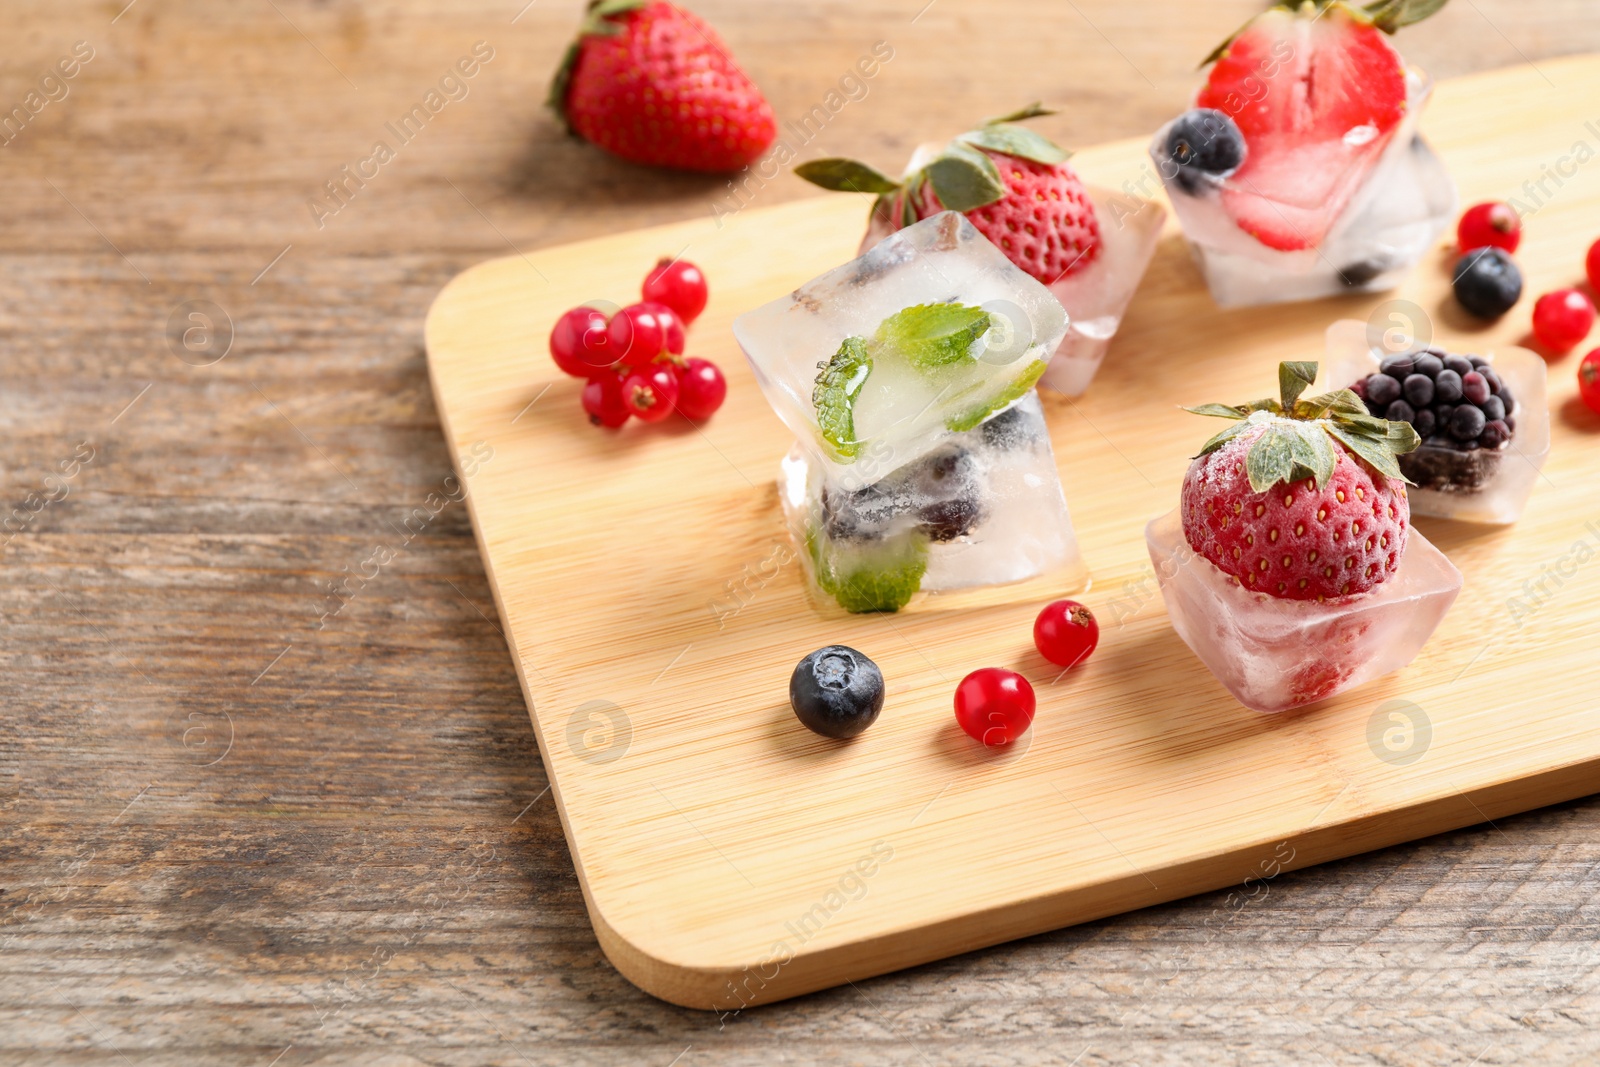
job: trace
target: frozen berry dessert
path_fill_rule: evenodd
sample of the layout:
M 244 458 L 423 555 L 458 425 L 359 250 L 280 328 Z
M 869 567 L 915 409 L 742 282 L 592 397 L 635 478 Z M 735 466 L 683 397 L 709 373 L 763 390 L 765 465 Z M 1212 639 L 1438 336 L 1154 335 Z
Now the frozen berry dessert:
M 1460 588 L 1460 574 L 1410 526 L 1410 506 L 1398 459 L 1419 444 L 1410 425 L 1374 417 L 1360 398 L 1348 389 L 1303 398 L 1318 369 L 1315 362 L 1287 362 L 1280 365 L 1280 397 L 1241 405 L 1209 404 L 1188 410 L 1232 422 L 1204 444 L 1185 475 L 1178 509 L 1146 528 L 1151 557 L 1175 630 L 1226 687 L 1247 707 L 1270 712 L 1312 703 L 1405 665 L 1422 646 Z
M 1491 482 L 1517 428 L 1516 398 L 1484 356 L 1453 354 L 1439 347 L 1431 346 L 1384 357 L 1378 371 L 1354 382 L 1349 389 L 1363 400 L 1370 415 L 1411 426 L 1421 440 L 1421 447 L 1398 458 L 1401 472 L 1420 489 L 1451 493 L 1477 493 Z

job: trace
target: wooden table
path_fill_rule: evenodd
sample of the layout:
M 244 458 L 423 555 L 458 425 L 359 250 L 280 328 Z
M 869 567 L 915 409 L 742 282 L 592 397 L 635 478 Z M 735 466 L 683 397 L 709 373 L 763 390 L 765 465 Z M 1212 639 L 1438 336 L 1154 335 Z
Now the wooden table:
M 0 1063 L 329 1064 L 1162 1063 L 1482 1064 L 1591 1062 L 1599 1053 L 1600 802 L 1581 802 L 1274 880 L 1252 895 L 1216 893 L 721 1019 L 655 1002 L 619 977 L 596 948 L 450 467 L 424 372 L 420 321 L 451 275 L 485 257 L 713 211 L 730 194 L 724 179 L 657 174 L 617 164 L 560 136 L 540 107 L 545 79 L 576 20 L 576 4 L 255 0 L 227 7 L 188 0 L 14 1 L 8 7 L 0 111 L 10 111 L 81 40 L 77 70 L 0 150 L 0 332 L 6 523 L 3 660 L 9 680 L 0 775 Z M 897 165 L 916 141 L 1039 96 L 1066 106 L 1040 127 L 1070 146 L 1148 131 L 1186 99 L 1194 62 L 1258 4 L 1081 0 L 1049 5 L 968 0 L 742 5 L 698 2 L 786 117 L 806 112 L 880 39 L 895 56 L 807 149 Z M 1585 0 L 1462 0 L 1403 39 L 1408 55 L 1440 76 L 1600 47 L 1600 19 Z M 494 55 L 407 144 L 386 131 L 482 40 Z M 381 139 L 395 155 L 332 211 L 323 186 L 370 156 Z M 762 205 L 812 193 L 785 175 L 751 191 Z M 182 337 L 197 309 L 220 329 Z

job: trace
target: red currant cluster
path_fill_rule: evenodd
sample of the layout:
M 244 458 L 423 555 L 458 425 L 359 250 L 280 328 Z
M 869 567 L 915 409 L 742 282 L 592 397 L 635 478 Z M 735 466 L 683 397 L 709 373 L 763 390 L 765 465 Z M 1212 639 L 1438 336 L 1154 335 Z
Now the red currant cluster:
M 684 356 L 687 328 L 706 306 L 709 288 L 701 270 L 688 261 L 663 259 L 644 277 L 641 302 L 626 306 L 609 318 L 595 307 L 581 306 L 565 312 L 556 322 L 548 341 L 553 360 L 564 373 L 587 380 L 582 393 L 582 405 L 593 424 L 616 429 L 635 416 L 644 422 L 661 422 L 675 410 L 690 420 L 708 419 L 724 402 L 727 384 L 717 365 L 708 360 Z

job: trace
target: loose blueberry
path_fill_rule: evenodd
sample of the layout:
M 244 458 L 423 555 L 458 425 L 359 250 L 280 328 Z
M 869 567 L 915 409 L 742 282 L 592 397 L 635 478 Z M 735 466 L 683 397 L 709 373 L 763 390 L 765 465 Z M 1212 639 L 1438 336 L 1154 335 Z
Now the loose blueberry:
M 1479 405 L 1484 412 L 1486 417 L 1491 423 L 1505 418 L 1506 413 L 1504 403 L 1499 396 L 1491 396 L 1486 401 Z
M 1443 368 L 1443 362 L 1441 357 L 1430 352 L 1424 352 L 1417 356 L 1415 363 L 1415 372 L 1426 376 L 1431 379 L 1436 377 Z
M 1386 407 L 1401 396 L 1401 383 L 1394 378 L 1386 374 L 1370 376 L 1367 380 L 1367 393 L 1366 397 L 1369 407 L 1375 405 L 1381 409 Z
M 1425 407 L 1432 402 L 1434 395 L 1434 380 L 1426 375 L 1419 373 L 1413 373 L 1405 378 L 1403 385 L 1404 398 L 1415 408 L 1420 409 Z
M 1416 410 L 1405 399 L 1398 399 L 1389 404 L 1383 417 L 1390 421 L 1412 422 L 1416 416 Z
M 1246 152 L 1243 136 L 1232 119 L 1221 111 L 1203 108 L 1190 110 L 1177 118 L 1170 127 L 1166 141 L 1166 155 L 1176 166 L 1175 179 L 1186 192 L 1196 196 L 1201 190 L 1204 178 L 1220 179 L 1230 174 L 1242 164 Z
M 1457 260 L 1452 276 L 1453 291 L 1457 299 L 1468 312 L 1480 318 L 1495 319 L 1506 313 L 1521 297 L 1523 285 L 1521 272 L 1509 254 L 1502 249 L 1490 246 L 1469 251 Z
M 1454 404 L 1462 398 L 1462 379 L 1461 374 L 1447 365 L 1435 378 L 1435 403 Z
M 835 645 L 819 649 L 801 660 L 790 677 L 790 703 L 801 723 L 819 735 L 842 739 L 857 736 L 873 724 L 882 709 L 885 693 L 883 676 L 877 665 L 862 653 L 846 646 Z
M 1482 410 L 1470 404 L 1464 404 L 1454 409 L 1449 422 L 1449 429 L 1451 436 L 1462 442 L 1472 441 L 1482 433 L 1487 421 Z

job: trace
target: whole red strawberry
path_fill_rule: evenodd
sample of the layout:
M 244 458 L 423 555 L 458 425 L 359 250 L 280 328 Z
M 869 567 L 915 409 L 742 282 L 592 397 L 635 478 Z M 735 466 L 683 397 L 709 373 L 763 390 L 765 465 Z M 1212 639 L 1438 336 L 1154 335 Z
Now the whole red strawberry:
M 695 171 L 724 172 L 739 170 L 760 158 L 776 136 L 773 110 L 757 88 L 732 59 L 717 33 L 693 14 L 661 0 L 592 0 L 576 42 L 569 48 L 552 84 L 548 101 L 573 134 L 631 162 Z
M 1066 162 L 1070 153 L 1016 122 L 1054 112 L 1034 104 L 1011 114 L 986 121 L 982 126 L 960 135 L 927 164 L 897 182 L 871 167 L 850 159 L 830 158 L 814 160 L 796 167 L 795 174 L 826 189 L 877 193 L 876 211 L 896 229 L 947 209 L 961 212 L 1016 265 L 1048 286 L 1095 261 L 1101 245 L 1097 216 L 1080 178 Z
M 1289 600 L 1322 600 L 1368 592 L 1394 575 L 1405 551 L 1410 509 L 1396 455 L 1416 449 L 1419 440 L 1409 424 L 1373 418 L 1357 396 L 1346 389 L 1304 400 L 1299 395 L 1316 378 L 1316 362 L 1287 362 L 1280 365 L 1281 398 L 1239 406 L 1212 404 L 1189 411 L 1239 420 L 1206 443 L 1186 474 L 1181 499 L 1182 524 L 1189 547 L 1250 590 Z

